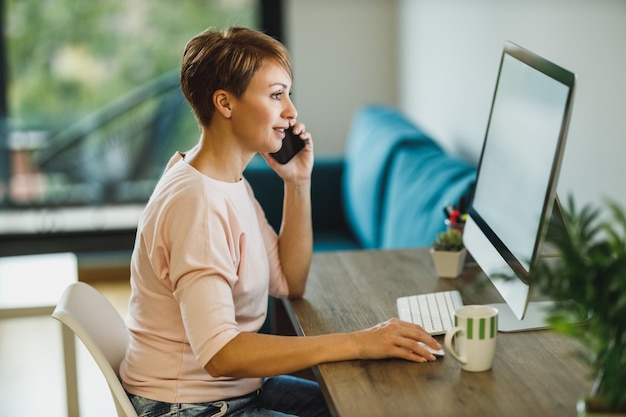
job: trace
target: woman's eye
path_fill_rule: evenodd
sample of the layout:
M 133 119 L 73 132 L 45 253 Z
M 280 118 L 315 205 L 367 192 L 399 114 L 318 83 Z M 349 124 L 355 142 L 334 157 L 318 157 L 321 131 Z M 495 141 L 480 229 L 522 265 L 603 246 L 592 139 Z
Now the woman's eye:
M 279 92 L 275 92 L 277 93 L 272 94 L 272 98 L 277 99 L 275 100 L 280 100 L 282 98 L 283 92 L 281 91 Z

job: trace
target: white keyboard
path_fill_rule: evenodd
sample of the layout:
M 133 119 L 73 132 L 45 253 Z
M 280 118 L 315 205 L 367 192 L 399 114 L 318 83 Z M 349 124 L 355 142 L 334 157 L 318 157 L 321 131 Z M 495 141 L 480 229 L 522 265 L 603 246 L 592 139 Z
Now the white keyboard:
M 397 299 L 397 303 L 398 317 L 402 320 L 418 324 L 432 335 L 436 335 L 445 334 L 450 328 L 454 327 L 454 313 L 457 308 L 463 306 L 463 303 L 459 291 L 455 290 L 423 294 L 401 297 Z

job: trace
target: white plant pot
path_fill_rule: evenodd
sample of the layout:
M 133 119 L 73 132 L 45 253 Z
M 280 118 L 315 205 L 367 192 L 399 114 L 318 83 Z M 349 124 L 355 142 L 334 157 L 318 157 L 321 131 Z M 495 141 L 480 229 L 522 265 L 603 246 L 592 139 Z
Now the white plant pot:
M 441 278 L 455 278 L 459 276 L 463 269 L 467 252 L 465 248 L 458 252 L 444 251 L 438 251 L 431 248 L 431 253 L 437 275 Z

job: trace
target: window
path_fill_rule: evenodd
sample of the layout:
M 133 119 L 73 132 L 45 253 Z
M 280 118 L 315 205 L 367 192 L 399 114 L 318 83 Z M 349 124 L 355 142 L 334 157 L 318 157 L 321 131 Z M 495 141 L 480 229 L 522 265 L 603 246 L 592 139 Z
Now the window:
M 193 36 L 209 26 L 222 27 L 236 25 L 258 28 L 268 25 L 266 32 L 280 38 L 280 0 L 187 0 L 180 2 L 165 0 L 4 0 L 2 21 L 4 40 L 0 53 L 4 62 L 4 126 L 5 131 L 0 140 L 0 240 L 30 235 L 134 229 L 138 215 L 173 150 L 190 148 L 197 141 L 198 133 L 194 119 L 178 87 L 178 73 L 182 51 L 186 42 Z

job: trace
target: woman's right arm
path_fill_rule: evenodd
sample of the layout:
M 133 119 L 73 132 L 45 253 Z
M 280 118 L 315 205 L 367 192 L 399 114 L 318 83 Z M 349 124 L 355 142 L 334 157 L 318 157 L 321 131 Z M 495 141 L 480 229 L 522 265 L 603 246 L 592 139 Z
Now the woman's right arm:
M 240 333 L 220 350 L 208 363 L 205 368 L 213 377 L 265 377 L 290 373 L 323 363 L 360 359 L 372 359 L 399 358 L 415 362 L 433 361 L 437 358 L 417 343 L 422 342 L 436 349 L 440 349 L 439 344 L 424 330 L 419 326 L 394 318 L 371 328 L 351 333 L 340 333 L 317 336 L 280 336 L 252 333 Z

